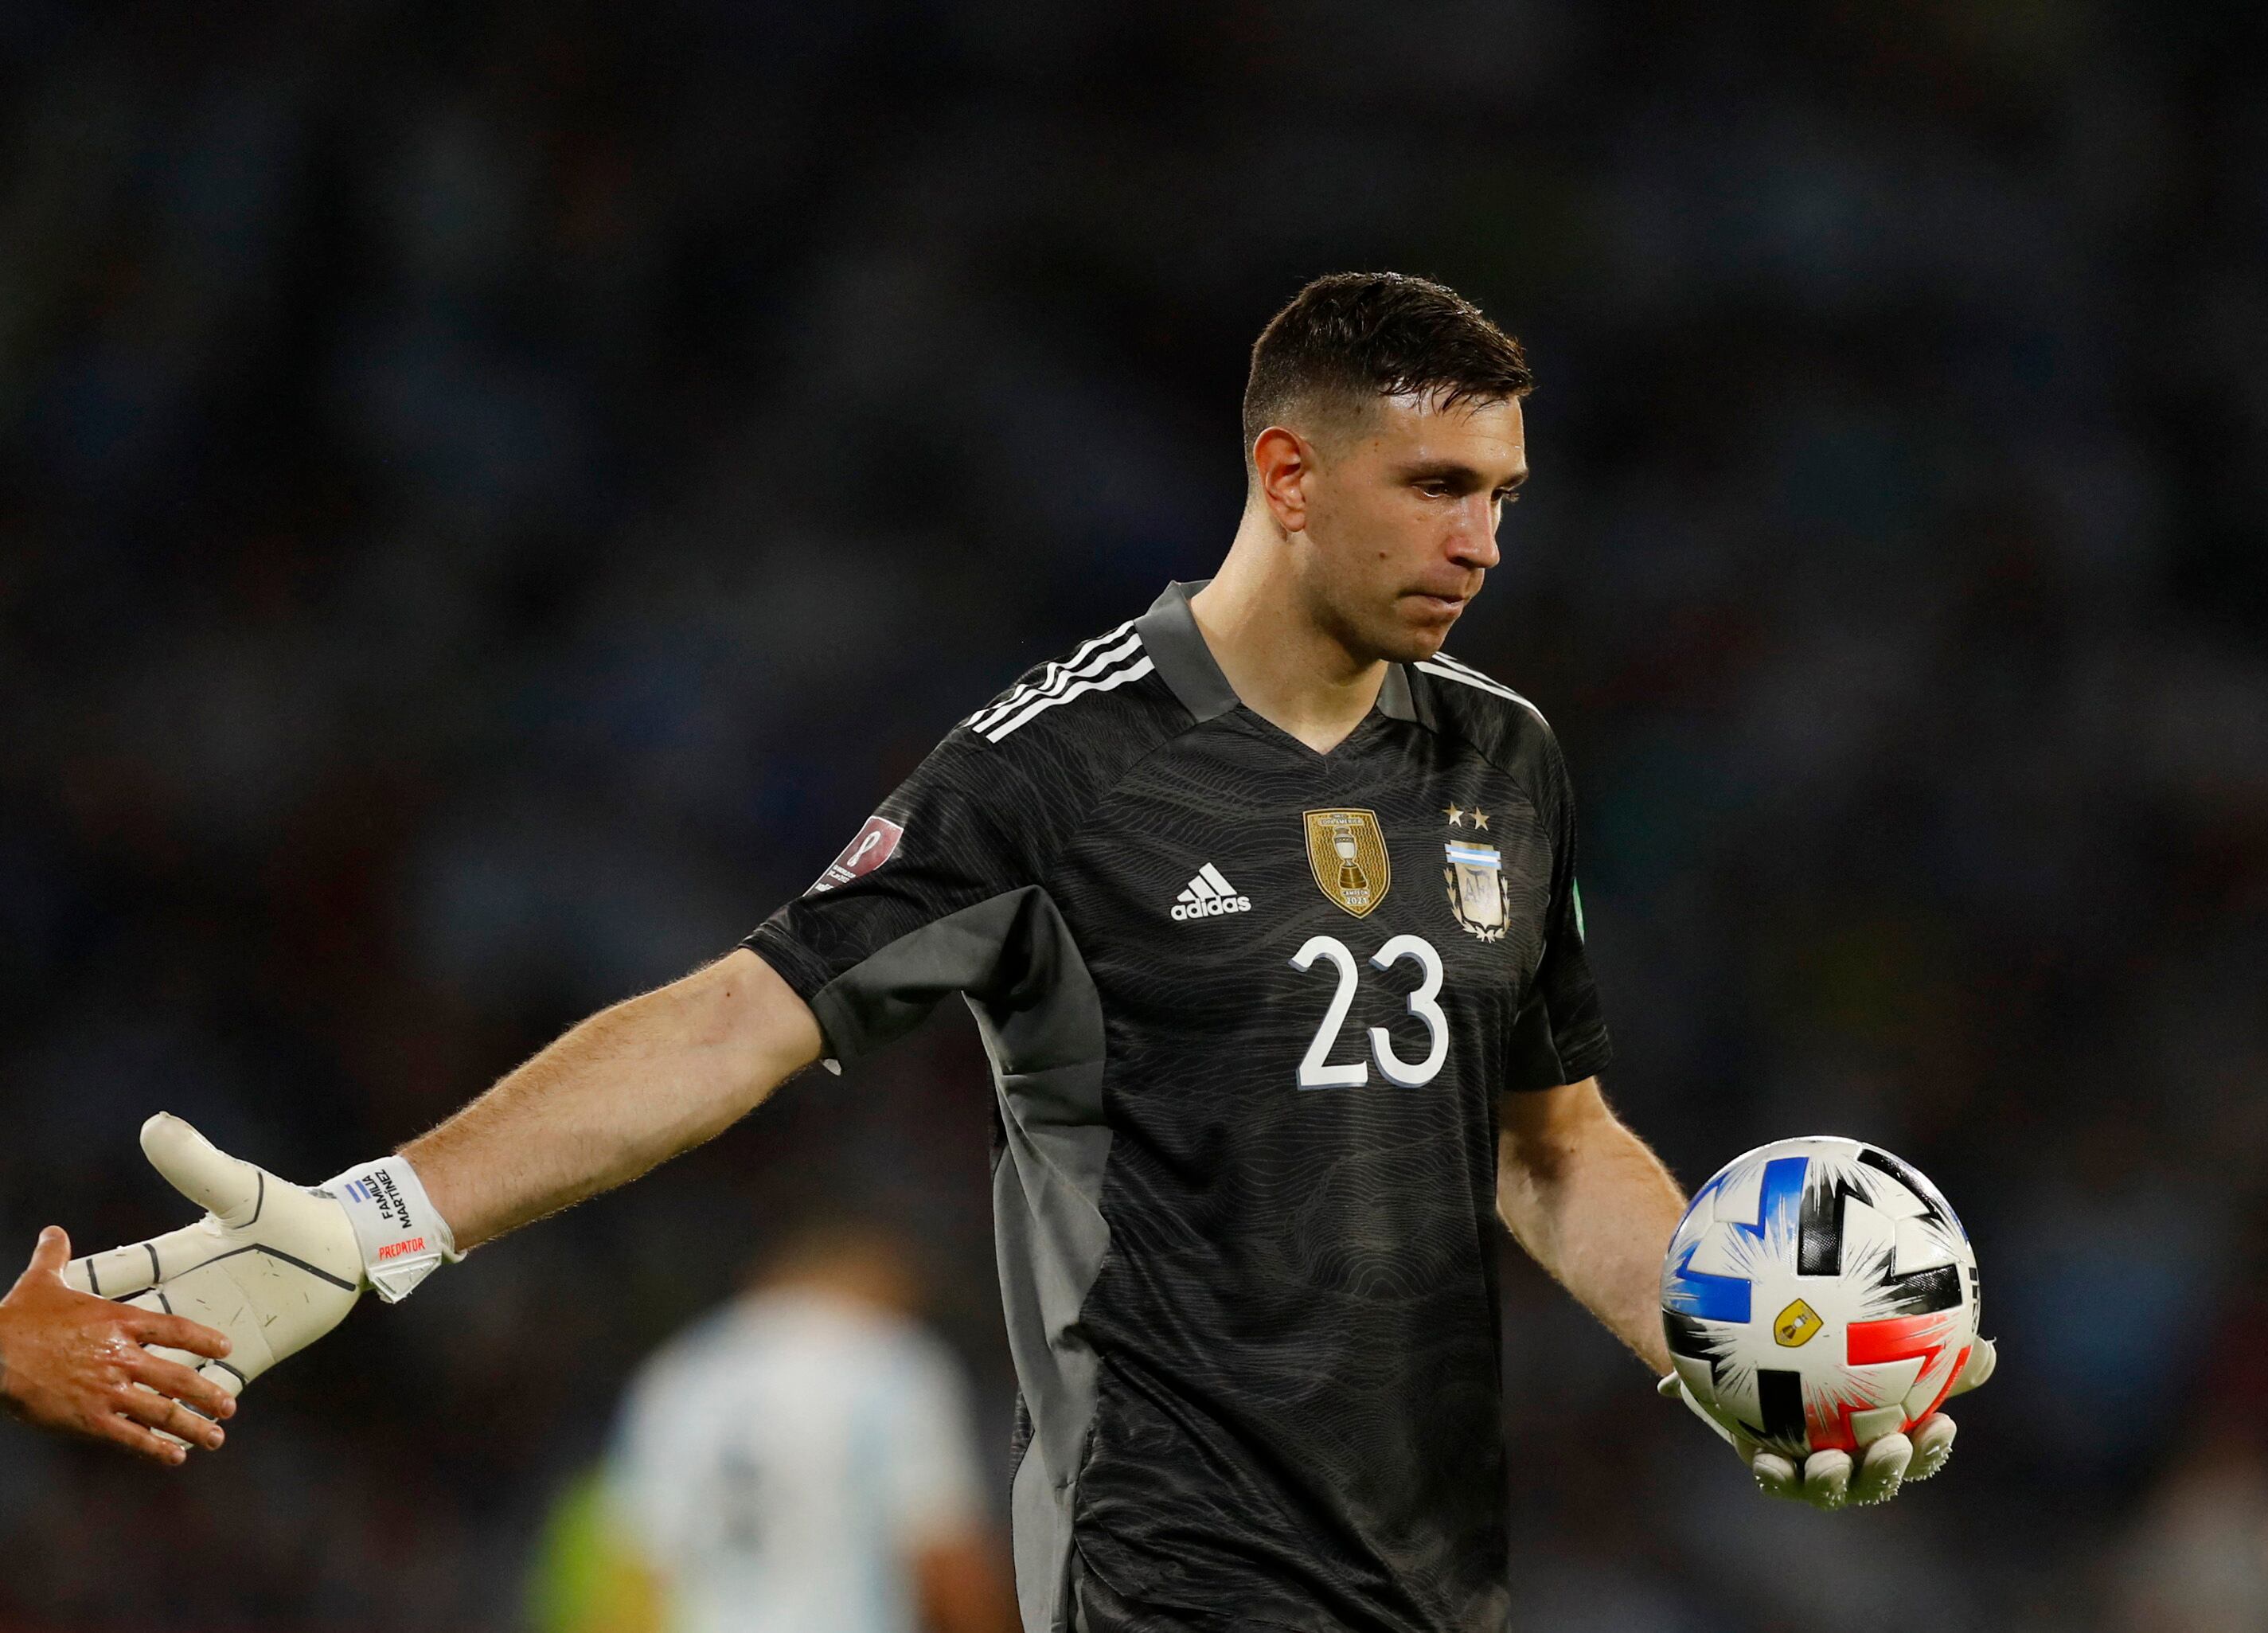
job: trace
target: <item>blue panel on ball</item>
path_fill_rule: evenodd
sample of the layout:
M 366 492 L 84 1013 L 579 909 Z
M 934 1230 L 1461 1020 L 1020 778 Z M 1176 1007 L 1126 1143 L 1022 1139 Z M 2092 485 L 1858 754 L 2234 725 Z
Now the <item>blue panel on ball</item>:
M 1699 1244 L 1689 1246 L 1675 1264 L 1664 1289 L 1664 1305 L 1668 1310 L 1704 1319 L 1746 1324 L 1750 1318 L 1751 1284 L 1744 1280 L 1693 1271 L 1690 1265 Z
M 1760 1192 L 1758 1220 L 1755 1224 L 1734 1221 L 1734 1227 L 1762 1243 L 1776 1226 L 1786 1239 L 1793 1241 L 1798 1227 L 1808 1157 L 1774 1158 L 1765 1164 Z
M 1666 1279 L 1663 1306 L 1669 1311 L 1708 1320 L 1745 1324 L 1751 1319 L 1751 1284 L 1745 1279 L 1694 1271 L 1690 1262 L 1699 1245 L 1696 1242 L 1680 1256 Z M 1798 1228 L 1808 1158 L 1800 1157 L 1774 1158 L 1765 1164 L 1760 1188 L 1758 1216 L 1755 1223 L 1731 1220 L 1732 1227 L 1762 1244 L 1776 1229 L 1784 1239 L 1792 1242 Z M 1702 1196 L 1717 1188 L 1719 1181 L 1712 1181 Z

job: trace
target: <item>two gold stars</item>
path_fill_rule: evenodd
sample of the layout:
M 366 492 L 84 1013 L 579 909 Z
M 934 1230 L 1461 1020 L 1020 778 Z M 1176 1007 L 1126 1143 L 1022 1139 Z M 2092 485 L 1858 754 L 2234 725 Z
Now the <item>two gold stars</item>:
M 1462 826 L 1468 816 L 1476 830 L 1486 830 L 1490 824 L 1486 813 L 1476 808 L 1469 811 L 1453 803 L 1445 809 L 1445 815 L 1451 827 Z

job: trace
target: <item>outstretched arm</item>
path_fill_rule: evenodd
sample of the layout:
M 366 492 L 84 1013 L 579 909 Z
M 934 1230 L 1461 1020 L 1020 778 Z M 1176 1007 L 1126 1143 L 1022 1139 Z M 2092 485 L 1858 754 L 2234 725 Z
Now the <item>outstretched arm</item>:
M 1498 1205 L 1501 1218 L 1529 1254 L 1660 1375 L 1669 1369 L 1659 1309 L 1661 1259 L 1685 1204 L 1663 1164 L 1612 1113 L 1594 1077 L 1555 1089 L 1505 1095 L 1500 1117 Z
M 724 1130 L 821 1054 L 822 1036 L 807 1006 L 762 958 L 742 948 L 675 983 L 607 1009 L 578 1025 L 446 1121 L 402 1149 L 460 1249 L 466 1249 L 633 1179 Z
M 366 1287 L 399 1300 L 437 1265 L 467 1247 L 627 1180 L 723 1130 L 820 1053 L 822 1036 L 807 1007 L 766 964 L 745 949 L 666 987 L 615 1006 L 583 1023 L 401 1154 L 351 1168 L 314 1189 L 295 1185 L 215 1149 L 184 1121 L 159 1113 L 143 1127 L 144 1154 L 173 1186 L 208 1211 L 200 1221 L 163 1236 L 70 1262 L 63 1279 L 71 1289 L 132 1308 L 188 1317 L 227 1335 L 227 1355 L 195 1369 L 229 1396 L 338 1325 Z

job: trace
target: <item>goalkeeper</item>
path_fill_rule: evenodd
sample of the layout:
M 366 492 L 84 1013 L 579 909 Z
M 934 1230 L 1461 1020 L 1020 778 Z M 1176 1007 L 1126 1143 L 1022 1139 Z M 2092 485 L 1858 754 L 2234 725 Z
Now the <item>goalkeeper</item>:
M 975 1009 L 993 1070 L 999 1155 L 992 1171 L 1003 1300 L 1021 1396 L 1012 1512 L 1026 1633 L 1248 1626 L 1440 1633 L 1506 1624 L 1510 1531 L 1492 1216 L 1660 1377 L 1670 1371 L 1659 1307 L 1661 1257 L 1684 1204 L 1675 1181 L 1602 1096 L 1610 1046 L 1588 959 L 1566 762 L 1543 717 L 1517 692 L 1440 650 L 1492 566 L 1501 511 L 1527 477 L 1521 347 L 1452 291 L 1393 274 L 1345 274 L 1310 284 L 1260 336 L 1244 403 L 1247 505 L 1222 567 L 1007 691 L 954 730 L 806 892 L 706 969 L 588 1019 L 434 1130 L 313 1190 L 283 1183 L 160 1114 L 144 1127 L 145 1153 L 208 1216 L 180 1231 L 76 1264 L 85 1289 L 212 1324 L 235 1348 L 201 1369 L 231 1392 L 336 1325 L 366 1286 L 391 1302 L 467 1249 L 633 1178 L 722 1131 L 810 1063 L 873 1053 L 956 993 Z M 1955 1426 L 1933 1412 L 1912 1429 L 1791 1462 L 1734 1440 L 1766 1490 L 1827 1507 L 1881 1499 L 1945 1462 Z M 1961 1385 L 1983 1381 L 1993 1353 L 1980 1341 Z

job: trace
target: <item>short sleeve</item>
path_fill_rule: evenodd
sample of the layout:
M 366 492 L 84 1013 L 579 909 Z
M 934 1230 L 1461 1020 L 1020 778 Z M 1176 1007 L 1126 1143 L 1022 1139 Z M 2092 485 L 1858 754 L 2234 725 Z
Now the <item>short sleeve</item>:
M 909 1552 L 967 1534 L 985 1524 L 968 1392 L 952 1359 L 939 1347 L 927 1341 L 909 1348 L 889 1403 L 893 1421 L 889 1456 L 884 1466 L 883 1491 L 891 1530 L 900 1547 Z
M 1576 829 L 1572 786 L 1555 742 L 1546 752 L 1545 813 L 1552 826 L 1554 858 L 1542 958 L 1528 994 L 1513 1022 L 1506 1088 L 1537 1091 L 1581 1081 L 1603 1070 L 1613 1053 L 1587 951 L 1585 921 L 1576 870 Z
M 605 1466 L 604 1487 L 611 1518 L 621 1526 L 633 1551 L 654 1564 L 674 1563 L 688 1545 L 697 1499 L 697 1483 L 681 1477 L 680 1472 L 699 1447 L 685 1444 L 686 1417 L 667 1410 L 667 1378 L 647 1376 L 636 1384 L 618 1421 Z
M 871 1052 L 917 1025 L 939 1000 L 955 992 L 982 993 L 1016 978 L 1011 962 L 1025 898 L 1036 890 L 1041 864 L 1042 806 L 1016 755 L 992 750 L 964 730 L 956 730 L 882 805 L 804 894 L 779 909 L 742 943 L 767 961 L 812 1008 L 835 1059 L 851 1059 Z

